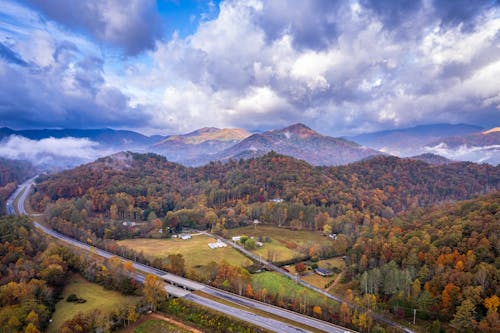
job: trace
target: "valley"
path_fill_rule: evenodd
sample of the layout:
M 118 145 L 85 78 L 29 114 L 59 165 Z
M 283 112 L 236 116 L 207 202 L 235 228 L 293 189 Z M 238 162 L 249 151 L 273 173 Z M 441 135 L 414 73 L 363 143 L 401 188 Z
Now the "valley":
M 352 327 L 360 314 L 370 313 L 374 321 L 365 325 L 395 325 L 374 311 L 375 307 L 390 315 L 403 318 L 405 314 L 394 310 L 408 302 L 412 302 L 411 293 L 401 299 L 400 293 L 418 283 L 420 290 L 430 287 L 434 280 L 408 265 L 405 258 L 418 252 L 416 240 L 419 236 L 412 238 L 411 252 L 386 247 L 403 235 L 393 224 L 432 202 L 462 199 L 498 189 L 500 179 L 498 167 L 460 163 L 436 165 L 414 160 L 379 157 L 347 166 L 331 168 L 313 167 L 304 162 L 273 153 L 244 162 L 209 165 L 195 169 L 187 169 L 157 156 L 126 153 L 101 159 L 94 163 L 55 175 L 39 177 L 29 202 L 40 211 L 45 211 L 44 223 L 69 236 L 152 266 L 246 296 Z M 398 283 L 389 291 L 380 281 L 375 288 L 373 277 L 391 273 Z M 221 191 L 237 179 L 241 187 L 234 192 L 214 192 L 213 183 Z M 418 316 L 423 325 L 428 325 L 428 308 L 422 307 Z M 210 248 L 222 236 L 227 246 Z M 350 208 L 346 207 L 346 188 L 352 197 Z M 444 250 L 439 237 L 434 246 L 439 253 Z M 365 303 L 372 294 L 379 300 L 375 303 Z M 238 170 L 246 170 L 246 178 L 238 178 Z M 295 197 L 290 196 L 298 187 L 304 192 Z M 381 235 L 380 244 L 376 245 L 374 234 Z M 251 188 L 258 189 L 253 196 L 246 194 Z M 490 229 L 483 229 L 487 238 L 491 237 Z M 434 267 L 435 255 L 426 268 Z M 412 194 L 412 201 L 403 195 L 408 192 Z M 266 267 L 274 272 L 257 272 Z M 436 284 L 437 291 L 448 286 Z M 343 195 L 345 199 L 341 202 L 334 200 Z M 374 249 L 385 249 L 379 255 Z M 443 312 L 439 319 L 451 314 Z M 372 194 L 370 202 L 365 192 Z M 371 287 L 363 289 L 363 282 Z M 429 287 L 423 286 L 428 278 Z M 315 199 L 316 192 L 322 197 Z M 396 184 L 400 187 L 390 190 Z

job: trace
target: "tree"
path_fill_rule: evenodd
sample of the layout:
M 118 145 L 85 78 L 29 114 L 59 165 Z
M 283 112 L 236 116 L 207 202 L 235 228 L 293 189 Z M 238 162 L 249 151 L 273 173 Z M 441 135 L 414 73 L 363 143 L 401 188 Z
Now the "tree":
M 490 310 L 487 314 L 480 322 L 478 326 L 478 328 L 479 332 L 486 333 L 498 333 L 498 327 L 500 327 L 500 323 L 499 316 L 498 312 L 494 312 Z
M 342 302 L 341 306 L 340 307 L 340 318 L 341 322 L 345 325 L 349 323 L 350 323 L 351 312 L 347 304 L 348 303 Z
M 40 333 L 40 331 L 38 329 L 33 323 L 29 323 L 26 327 L 24 331 L 24 333 Z
M 162 299 L 166 298 L 167 294 L 163 287 L 163 283 L 161 279 L 159 279 L 156 275 L 148 274 L 146 277 L 144 284 L 144 294 L 147 302 L 153 311 L 155 311 L 159 303 Z
M 470 300 L 466 299 L 458 307 L 453 319 L 450 321 L 450 326 L 454 328 L 459 332 L 467 333 L 471 332 L 472 333 L 475 331 L 475 319 L 474 321 L 475 313 L 475 306 Z
M 485 299 L 484 301 L 484 305 L 488 311 L 497 312 L 498 307 L 500 306 L 500 298 L 496 295 L 494 295 L 490 297 Z
M 135 306 L 131 305 L 129 305 L 129 306 L 127 309 L 127 325 L 136 321 L 139 319 L 139 315 L 136 310 Z
M 322 308 L 320 306 L 316 305 L 313 308 L 313 313 L 317 318 L 321 318 L 322 316 Z
M 249 238 L 245 243 L 245 248 L 248 250 L 254 250 L 256 247 L 256 242 L 254 238 Z
M 306 266 L 304 262 L 299 262 L 295 264 L 295 268 L 296 272 L 301 273 L 305 271 L 307 267 Z
M 184 276 L 186 272 L 185 267 L 185 260 L 182 254 L 170 254 L 167 259 L 167 264 L 168 262 L 166 269 L 171 273 L 179 275 Z

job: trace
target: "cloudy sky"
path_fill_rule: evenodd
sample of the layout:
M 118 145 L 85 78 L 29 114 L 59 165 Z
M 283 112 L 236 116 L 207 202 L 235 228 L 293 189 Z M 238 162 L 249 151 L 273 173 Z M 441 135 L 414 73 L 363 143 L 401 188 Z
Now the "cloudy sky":
M 147 134 L 167 134 L 183 132 L 206 126 L 243 127 L 252 130 L 264 130 L 302 122 L 323 133 L 337 136 L 432 123 L 467 123 L 489 127 L 500 126 L 500 2 L 496 0 L 351 0 L 299 1 L 265 0 L 205 1 L 95 0 L 77 1 L 55 0 L 0 1 L 0 125 L 17 129 L 32 128 L 121 128 L 138 130 Z

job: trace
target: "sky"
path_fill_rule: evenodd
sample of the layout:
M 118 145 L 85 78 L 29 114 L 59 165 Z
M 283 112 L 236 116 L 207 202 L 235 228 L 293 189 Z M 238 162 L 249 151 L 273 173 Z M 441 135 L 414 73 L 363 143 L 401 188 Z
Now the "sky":
M 241 127 L 251 130 L 267 130 L 301 122 L 324 134 L 338 136 L 435 123 L 467 123 L 489 128 L 500 125 L 500 2 L 496 0 L 338 0 L 313 1 L 255 0 L 215 1 L 88 0 L 84 1 L 49 0 L 0 0 L 0 125 L 17 129 L 40 128 L 102 128 L 131 129 L 147 134 L 163 134 L 184 133 L 204 126 Z

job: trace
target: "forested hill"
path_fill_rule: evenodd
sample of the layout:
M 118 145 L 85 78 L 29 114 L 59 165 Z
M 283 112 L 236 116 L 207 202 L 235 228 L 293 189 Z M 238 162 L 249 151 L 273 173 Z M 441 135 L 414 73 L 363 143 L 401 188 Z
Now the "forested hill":
M 36 186 L 37 192 L 32 197 L 32 203 L 39 210 L 45 209 L 48 203 L 56 201 L 61 198 L 68 199 L 83 197 L 79 202 L 79 210 L 85 209 L 87 213 L 131 219 L 147 219 L 152 212 L 157 217 L 166 217 L 172 223 L 203 224 L 209 211 L 216 213 L 219 219 L 225 218 L 226 228 L 247 223 L 257 217 L 264 222 L 299 228 L 321 228 L 327 220 L 317 219 L 321 212 L 325 218 L 335 218 L 339 228 L 346 222 L 361 222 L 373 218 L 389 218 L 402 211 L 415 207 L 428 206 L 441 202 L 467 199 L 474 195 L 490 192 L 500 188 L 500 167 L 470 163 L 454 163 L 446 165 L 433 165 L 418 161 L 382 156 L 340 167 L 314 167 L 300 160 L 272 153 L 259 158 L 222 163 L 216 162 L 197 168 L 188 168 L 167 161 L 162 157 L 152 154 L 119 153 L 86 165 L 45 178 Z
M 30 176 L 34 174 L 34 167 L 29 162 L 25 161 L 13 160 L 2 158 L 0 158 L 0 187 L 12 182 L 20 182 Z
M 500 228 L 500 192 L 470 200 L 423 209 L 413 210 L 384 223 L 376 223 L 364 226 L 353 246 L 349 256 L 349 268 L 352 274 L 359 277 L 359 285 L 362 292 L 374 295 L 391 307 L 397 306 L 403 311 L 409 312 L 416 308 L 418 318 L 447 321 L 451 321 L 451 326 L 459 332 L 497 332 L 500 324 L 497 311 L 500 291 L 498 232 Z
M 4 204 L 6 200 L 16 188 L 18 184 L 30 176 L 34 175 L 35 173 L 34 167 L 27 161 L 9 160 L 11 159 L 0 158 L 0 215 L 4 213 L 5 209 L 5 204 Z

